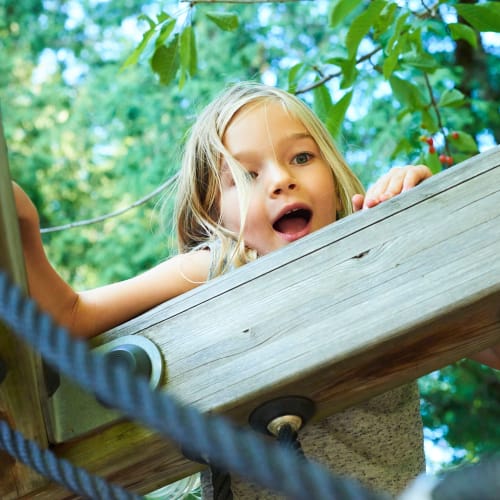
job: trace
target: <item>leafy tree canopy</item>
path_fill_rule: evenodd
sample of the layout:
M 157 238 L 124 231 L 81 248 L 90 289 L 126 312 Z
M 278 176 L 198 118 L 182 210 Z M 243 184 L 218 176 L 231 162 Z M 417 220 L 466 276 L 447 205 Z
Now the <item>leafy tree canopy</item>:
M 0 0 L 0 101 L 7 133 L 13 177 L 26 189 L 39 208 L 43 227 L 49 227 L 98 216 L 130 205 L 176 173 L 184 135 L 199 110 L 228 83 L 251 78 L 280 86 L 301 96 L 321 116 L 358 176 L 367 185 L 392 165 L 421 162 L 438 172 L 500 141 L 500 63 L 500 1 L 463 0 L 333 0 L 227 3 L 196 1 L 145 2 L 141 8 L 134 1 L 78 0 Z M 167 192 L 165 213 L 166 231 L 159 231 L 158 200 L 104 222 L 44 235 L 47 250 L 57 269 L 78 289 L 132 276 L 164 259 L 175 248 Z M 454 449 L 454 460 L 498 449 L 500 440 L 496 423 L 500 418 L 498 373 L 470 363 L 459 363 L 422 379 L 423 413 L 427 428 L 436 442 L 444 437 Z

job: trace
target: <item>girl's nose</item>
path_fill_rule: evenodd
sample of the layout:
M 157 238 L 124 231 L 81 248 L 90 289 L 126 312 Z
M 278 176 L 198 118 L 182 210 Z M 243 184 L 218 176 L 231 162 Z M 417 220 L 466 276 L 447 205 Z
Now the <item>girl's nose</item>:
M 271 167 L 272 172 L 270 178 L 270 191 L 273 196 L 279 195 L 284 193 L 290 190 L 296 189 L 297 185 L 296 180 L 291 174 L 288 168 L 282 167 L 284 166 L 275 165 Z

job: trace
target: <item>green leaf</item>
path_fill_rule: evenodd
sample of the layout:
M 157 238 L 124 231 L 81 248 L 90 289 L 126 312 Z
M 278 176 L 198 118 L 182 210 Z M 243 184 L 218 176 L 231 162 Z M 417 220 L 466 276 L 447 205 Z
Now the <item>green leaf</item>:
M 477 35 L 475 31 L 469 26 L 465 24 L 459 23 L 452 23 L 447 26 L 450 30 L 451 35 L 454 40 L 459 40 L 461 39 L 467 41 L 472 47 L 477 48 L 478 42 Z
M 458 134 L 458 138 L 453 138 L 451 134 L 448 136 L 449 144 L 456 149 L 462 152 L 471 153 L 478 153 L 478 148 L 477 144 L 475 140 L 471 135 L 461 131 Z
M 195 74 L 197 67 L 197 55 L 194 31 L 190 25 L 184 28 L 180 35 L 179 42 L 180 65 L 182 70 L 187 74 L 191 76 Z
M 326 85 L 322 85 L 313 89 L 313 110 L 324 124 L 329 117 L 332 107 L 332 103 L 331 96 L 329 90 L 324 86 Z
M 344 95 L 338 102 L 331 106 L 328 118 L 326 120 L 326 125 L 331 134 L 334 139 L 338 139 L 342 128 L 342 124 L 344 120 L 346 112 L 350 105 L 353 95 L 353 91 L 351 90 Z
M 359 45 L 364 36 L 366 36 L 373 25 L 379 14 L 386 4 L 386 0 L 373 0 L 367 8 L 358 16 L 352 22 L 346 37 L 345 43 L 350 58 L 355 58 Z
M 392 3 L 387 6 L 383 10 L 376 20 L 374 24 L 374 38 L 377 39 L 381 35 L 387 32 L 388 28 L 393 24 L 398 8 L 397 4 Z
M 453 89 L 449 90 L 447 88 L 441 95 L 438 105 L 441 107 L 447 107 L 458 106 L 464 103 L 465 95 L 457 89 Z
M 390 53 L 393 47 L 401 35 L 401 33 L 407 29 L 405 23 L 410 14 L 406 12 L 401 15 L 397 19 L 393 34 L 389 40 L 386 45 L 386 53 Z
M 415 27 L 417 28 L 412 27 L 412 28 L 408 30 L 408 36 L 411 47 L 414 52 L 420 55 L 428 55 L 424 47 L 422 39 L 422 26 Z
M 138 20 L 141 21 L 146 21 L 149 25 L 150 28 L 154 28 L 156 27 L 156 23 L 148 16 L 145 14 L 141 14 L 138 16 Z
M 419 88 L 407 80 L 404 80 L 394 75 L 389 80 L 392 89 L 395 97 L 402 105 L 407 106 L 410 110 L 414 110 L 424 108 L 426 104 L 425 100 Z
M 220 28 L 225 31 L 233 31 L 237 29 L 239 25 L 239 23 L 237 15 L 229 13 L 217 12 L 210 12 L 212 13 L 207 12 L 205 16 Z
M 439 126 L 436 113 L 433 108 L 429 109 L 425 108 L 421 110 L 421 116 L 422 120 L 421 127 L 426 130 L 431 134 L 435 133 L 439 130 Z
M 425 52 L 409 52 L 411 53 L 404 54 L 401 59 L 401 64 L 404 65 L 419 69 L 427 73 L 431 73 L 440 67 L 436 59 L 429 54 Z
M 304 74 L 307 67 L 304 63 L 298 63 L 291 67 L 288 73 L 288 92 L 292 93 L 296 90 L 298 82 L 302 75 Z
M 143 34 L 143 38 L 139 44 L 134 50 L 127 58 L 121 66 L 120 71 L 128 67 L 137 63 L 141 55 L 145 49 L 149 41 L 155 32 L 154 28 L 151 28 Z
M 481 32 L 500 32 L 500 2 L 485 2 L 481 4 L 459 4 L 455 5 L 458 14 L 462 17 L 476 29 Z
M 331 57 L 326 60 L 327 63 L 337 66 L 342 69 L 342 79 L 340 84 L 340 88 L 344 89 L 348 88 L 352 86 L 358 74 L 358 71 L 356 67 L 356 61 L 353 59 L 347 59 L 344 57 Z
M 398 61 L 399 53 L 397 50 L 393 50 L 389 55 L 389 56 L 385 58 L 383 65 L 383 74 L 384 78 L 388 79 L 391 76 L 395 69 Z
M 390 156 L 391 159 L 395 159 L 400 153 L 409 153 L 413 151 L 414 147 L 406 137 L 403 137 L 396 143 L 394 148 Z
M 346 89 L 350 87 L 354 84 L 355 80 L 359 73 L 358 69 L 356 68 L 356 64 L 354 59 L 350 59 L 352 60 L 347 60 L 342 68 L 342 79 L 340 83 L 340 89 Z
M 391 76 L 397 65 L 399 58 L 400 54 L 406 49 L 407 45 L 408 37 L 408 33 L 404 33 L 398 40 L 394 45 L 388 56 L 384 61 L 383 66 L 383 76 L 387 79 Z
M 164 22 L 169 19 L 172 19 L 172 17 L 167 13 L 163 11 L 161 11 L 157 16 L 157 23 L 160 24 Z
M 178 35 L 176 35 L 170 44 L 157 47 L 151 59 L 151 66 L 153 70 L 159 77 L 162 84 L 166 85 L 170 83 L 174 77 L 179 66 L 178 41 Z
M 176 20 L 172 18 L 168 20 L 161 26 L 160 32 L 155 42 L 155 44 L 157 47 L 165 43 L 165 42 L 169 37 L 173 30 L 176 24 Z
M 330 14 L 329 23 L 330 27 L 335 27 L 342 21 L 360 4 L 360 0 L 336 0 L 338 1 L 334 4 Z
M 442 165 L 436 152 L 432 153 L 427 152 L 424 156 L 423 159 L 423 163 L 430 169 L 433 174 L 436 174 L 442 171 Z

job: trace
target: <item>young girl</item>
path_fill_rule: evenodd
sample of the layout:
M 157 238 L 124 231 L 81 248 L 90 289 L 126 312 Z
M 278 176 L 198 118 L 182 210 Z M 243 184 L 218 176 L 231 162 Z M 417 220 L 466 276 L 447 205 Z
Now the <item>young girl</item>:
M 255 83 L 240 83 L 229 88 L 205 109 L 193 127 L 186 145 L 178 186 L 176 217 L 180 253 L 137 277 L 89 291 L 77 293 L 59 277 L 46 258 L 40 239 L 37 210 L 19 187 L 14 186 L 30 292 L 43 308 L 75 335 L 88 337 L 102 332 L 199 285 L 216 276 L 282 247 L 358 210 L 372 207 L 414 186 L 431 175 L 428 168 L 421 165 L 394 169 L 384 176 L 364 196 L 362 187 L 333 144 L 327 131 L 308 106 L 295 97 L 281 90 Z M 340 473 L 356 477 L 371 487 L 396 493 L 405 487 L 423 468 L 422 432 L 416 383 L 391 391 L 305 428 L 301 433 L 301 441 L 306 454 Z M 260 498 L 263 493 L 252 486 L 234 482 L 233 488 L 236 498 Z M 499 350 L 491 349 L 477 357 L 493 366 L 500 367 Z

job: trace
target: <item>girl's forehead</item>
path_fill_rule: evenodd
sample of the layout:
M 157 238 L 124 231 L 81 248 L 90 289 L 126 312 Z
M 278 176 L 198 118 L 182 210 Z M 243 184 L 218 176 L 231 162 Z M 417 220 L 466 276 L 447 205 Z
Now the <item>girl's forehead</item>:
M 222 138 L 224 142 L 228 135 L 231 135 L 232 131 L 236 128 L 240 129 L 249 126 L 253 122 L 261 123 L 263 127 L 268 127 L 272 125 L 277 125 L 286 124 L 287 127 L 293 126 L 299 129 L 305 130 L 305 127 L 301 120 L 294 115 L 288 108 L 284 102 L 276 98 L 262 98 L 251 102 L 243 104 L 232 116 L 225 130 Z

